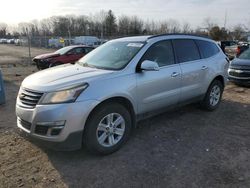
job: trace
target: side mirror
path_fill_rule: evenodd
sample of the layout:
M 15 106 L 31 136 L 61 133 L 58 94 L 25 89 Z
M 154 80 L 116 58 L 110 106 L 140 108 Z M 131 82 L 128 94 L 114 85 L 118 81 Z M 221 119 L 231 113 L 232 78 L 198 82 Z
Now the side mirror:
M 157 63 L 152 61 L 146 60 L 142 62 L 141 66 L 141 70 L 150 71 L 159 71 L 159 67 Z

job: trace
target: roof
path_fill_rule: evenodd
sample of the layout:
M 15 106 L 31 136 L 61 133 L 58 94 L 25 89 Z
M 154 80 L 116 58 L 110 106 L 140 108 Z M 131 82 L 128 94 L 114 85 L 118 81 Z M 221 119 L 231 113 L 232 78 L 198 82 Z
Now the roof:
M 125 37 L 116 39 L 114 40 L 121 41 L 127 41 L 140 42 L 147 41 L 150 36 L 145 36 L 147 35 L 143 36 L 139 36 Z
M 203 35 L 194 34 L 180 33 L 170 33 L 168 34 L 162 34 L 150 36 L 148 39 L 159 37 L 166 36 L 174 36 L 172 35 L 180 36 L 184 36 L 199 37 L 209 39 L 210 39 L 210 37 Z
M 212 40 L 209 37 L 200 35 L 193 34 L 177 33 L 173 33 L 169 34 L 165 34 L 155 35 L 151 35 L 139 36 L 127 37 L 116 39 L 114 40 L 121 41 L 126 41 L 141 42 L 145 42 L 150 39 L 153 39 L 159 37 L 165 37 L 170 36 L 168 37 L 174 36 L 178 36 L 178 38 L 182 36 L 186 38 L 187 37 L 192 37 L 204 39 L 208 39 Z

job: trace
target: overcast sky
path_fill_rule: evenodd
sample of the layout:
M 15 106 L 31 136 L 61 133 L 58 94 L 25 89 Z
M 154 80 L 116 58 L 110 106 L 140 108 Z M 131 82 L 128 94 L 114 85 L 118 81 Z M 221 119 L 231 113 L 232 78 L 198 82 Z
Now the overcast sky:
M 113 10 L 116 16 L 125 15 L 136 15 L 145 20 L 152 20 L 177 19 L 180 23 L 189 22 L 192 27 L 202 26 L 204 18 L 210 17 L 215 22 L 221 26 L 224 26 L 225 14 L 227 10 L 227 26 L 230 27 L 237 24 L 244 24 L 250 29 L 250 0 L 0 0 L 0 5 L 1 9 L 0 14 L 0 22 L 5 22 L 9 24 L 15 24 L 19 22 L 28 21 L 35 19 L 40 19 L 56 15 L 60 15 L 73 14 L 77 15 L 86 14 L 84 15 L 94 14 L 102 10 Z

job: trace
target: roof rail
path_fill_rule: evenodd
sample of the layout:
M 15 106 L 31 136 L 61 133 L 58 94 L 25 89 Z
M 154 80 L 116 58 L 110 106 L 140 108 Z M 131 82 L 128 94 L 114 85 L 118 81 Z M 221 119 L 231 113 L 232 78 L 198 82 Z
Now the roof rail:
M 164 36 L 178 35 L 182 35 L 191 36 L 200 37 L 204 38 L 211 39 L 210 37 L 204 35 L 194 34 L 179 33 L 167 33 L 165 34 L 153 35 L 148 38 L 148 39 Z

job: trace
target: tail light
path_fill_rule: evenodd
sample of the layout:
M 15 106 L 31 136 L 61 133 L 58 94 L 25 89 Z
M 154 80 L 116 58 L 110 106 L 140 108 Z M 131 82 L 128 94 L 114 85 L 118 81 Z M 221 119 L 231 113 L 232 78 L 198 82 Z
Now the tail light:
M 239 45 L 237 48 L 237 55 L 239 55 L 241 51 Z

